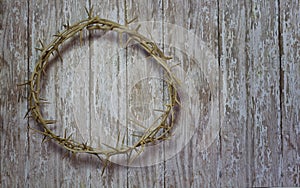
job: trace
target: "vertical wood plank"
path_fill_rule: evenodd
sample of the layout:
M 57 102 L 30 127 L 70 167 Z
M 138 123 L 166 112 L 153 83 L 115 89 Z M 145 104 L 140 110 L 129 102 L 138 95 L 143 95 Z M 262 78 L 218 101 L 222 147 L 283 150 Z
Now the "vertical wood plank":
M 54 179 L 53 185 L 59 186 L 60 182 L 62 163 L 59 157 L 60 149 L 53 147 L 52 143 L 41 144 L 42 138 L 44 137 L 32 131 L 29 131 L 28 135 L 29 145 L 29 150 L 27 159 L 29 164 L 28 169 L 28 186 L 46 186 L 47 178 Z M 56 24 L 56 19 L 55 2 L 53 1 L 48 3 L 40 1 L 30 0 L 32 1 L 28 1 L 29 5 L 29 31 L 30 35 L 29 52 L 29 73 L 31 73 L 39 56 L 39 52 L 34 48 L 41 47 L 40 40 L 44 43 L 48 42 L 52 39 L 52 35 L 58 30 L 58 26 Z M 56 92 L 54 92 L 56 83 L 54 81 L 55 73 L 54 73 L 58 66 L 52 66 L 47 75 L 48 76 L 45 80 L 50 79 L 44 83 L 48 87 L 45 91 L 45 96 L 43 92 L 41 97 L 45 97 L 50 101 L 52 106 L 48 107 L 47 112 L 48 118 L 57 119 L 55 108 L 55 100 Z M 34 128 L 37 128 L 34 121 L 30 120 L 29 125 Z
M 282 166 L 283 186 L 300 186 L 300 162 L 299 158 L 300 154 L 300 113 L 299 109 L 300 99 L 300 54 L 300 3 L 296 0 L 290 0 L 288 1 L 279 1 L 280 5 L 280 25 L 281 41 L 280 45 L 281 53 L 281 72 L 280 89 L 281 95 L 282 125 L 282 156 L 283 154 Z
M 131 135 L 140 133 L 136 130 L 135 121 L 143 125 L 148 128 L 159 114 L 154 111 L 154 109 L 163 109 L 163 78 L 161 74 L 161 71 L 154 60 L 150 58 L 147 58 L 148 54 L 144 54 L 142 50 L 139 50 L 133 46 L 129 46 L 127 49 L 127 59 L 126 68 L 128 85 L 127 90 L 129 96 L 128 101 L 127 118 L 132 120 L 135 122 L 128 122 L 128 126 L 132 128 L 129 134 L 130 140 L 132 143 L 134 139 Z M 151 147 L 146 147 L 145 152 L 141 154 L 141 165 L 139 166 L 137 161 L 133 161 L 131 166 L 130 164 L 128 168 L 128 187 L 160 187 L 164 186 L 164 174 L 163 151 L 162 144 L 153 151 Z M 132 28 L 136 27 L 139 22 L 141 25 L 139 32 L 151 40 L 153 40 L 161 49 L 162 47 L 162 14 L 162 1 L 150 1 L 146 0 L 140 1 L 136 1 L 126 0 L 126 18 L 129 20 L 137 17 L 137 23 L 130 24 Z
M 197 128 L 192 138 L 183 149 L 172 158 L 166 161 L 165 174 L 165 187 L 214 187 L 218 186 L 219 172 L 220 170 L 218 166 L 220 158 L 219 148 L 218 133 L 209 139 L 205 132 L 210 126 L 216 126 L 210 123 L 213 118 L 219 119 L 219 117 L 210 117 L 210 111 L 213 107 L 212 100 L 216 97 L 216 110 L 218 110 L 219 102 L 219 83 L 218 62 L 217 58 L 218 54 L 218 3 L 204 0 L 199 1 L 167 1 L 164 5 L 164 23 L 174 24 L 174 27 L 181 27 L 184 31 L 181 36 L 179 29 L 172 30 L 166 24 L 164 28 L 164 41 L 166 53 L 174 56 L 174 64 L 180 63 L 177 68 L 182 69 L 186 76 L 181 78 L 182 83 L 188 95 L 188 100 L 184 102 L 184 97 L 182 97 L 183 104 L 181 113 L 185 114 L 180 123 L 186 126 L 186 131 L 193 129 L 194 125 Z M 177 140 L 173 147 L 179 147 L 181 140 Z M 212 53 L 211 59 L 205 55 L 198 55 L 208 53 Z M 210 77 L 214 77 L 214 82 L 209 83 Z M 194 116 L 188 116 L 190 112 Z M 209 69 L 215 70 L 210 73 Z M 172 34 L 177 31 L 177 35 Z M 211 143 L 207 140 L 211 139 Z M 217 88 L 216 90 L 211 88 Z M 184 132 L 179 134 L 185 134 Z
M 26 138 L 27 122 L 24 117 L 27 106 L 25 98 L 26 96 L 26 87 L 17 87 L 17 84 L 24 83 L 27 79 L 27 73 L 28 51 L 27 47 L 28 43 L 28 32 L 27 28 L 28 14 L 28 5 L 26 2 L 4 1 L 0 1 L 0 41 L 0 107 L 0 160 L 0 169 L 1 173 L 0 178 L 0 184 L 2 187 L 21 186 L 25 185 L 27 176 L 28 175 L 26 171 L 27 165 L 25 161 L 28 145 Z
M 221 175 L 219 187 L 241 187 L 250 186 L 247 176 L 247 171 L 249 160 L 246 155 L 249 151 L 245 141 L 246 135 L 246 131 L 252 128 L 247 123 L 247 92 L 246 88 L 247 76 L 247 57 L 245 53 L 246 43 L 246 6 L 244 1 L 219 1 L 220 53 L 220 59 L 222 70 L 222 92 L 224 100 L 224 113 L 225 113 L 224 124 L 221 130 L 220 138 L 221 150 Z
M 123 82 L 125 77 L 119 77 L 125 69 L 126 65 L 126 58 L 124 50 L 121 45 L 119 36 L 116 32 L 112 31 L 105 32 L 101 31 L 91 31 L 90 46 L 91 50 L 90 57 L 90 99 L 91 103 L 90 107 L 91 113 L 90 117 L 91 121 L 91 134 L 90 138 L 93 146 L 105 148 L 102 144 L 106 144 L 115 147 L 118 134 L 118 130 L 122 130 L 123 126 L 127 126 L 120 122 L 126 118 L 126 106 L 123 105 L 125 100 L 126 87 L 126 83 Z M 113 163 L 107 167 L 102 177 L 102 171 L 105 164 L 98 161 L 97 167 L 91 170 L 91 180 L 92 186 L 96 187 L 100 185 L 107 187 L 127 187 L 127 168 L 128 167 Z M 124 23 L 124 2 L 115 0 L 117 1 L 91 1 L 91 6 L 94 6 L 94 13 L 101 18 L 113 20 L 119 23 Z M 121 87 L 116 87 L 116 85 Z
M 253 107 L 248 106 L 248 109 L 252 109 L 253 113 L 248 115 L 253 115 L 253 120 L 251 128 L 253 129 L 253 170 L 253 186 L 277 186 L 282 184 L 281 177 L 281 153 L 280 106 L 280 98 L 279 81 L 280 77 L 279 66 L 280 68 L 279 44 L 278 17 L 279 11 L 278 2 L 269 2 L 253 1 L 246 6 L 249 10 L 248 21 L 249 50 L 248 59 L 249 90 L 250 92 L 247 100 Z
M 79 40 L 75 41 L 71 41 L 64 45 L 59 49 L 64 61 L 62 63 L 57 57 L 52 60 L 53 65 L 50 65 L 47 71 L 47 75 L 43 80 L 43 92 L 40 94 L 51 103 L 43 108 L 43 114 L 48 118 L 57 120 L 56 124 L 51 126 L 57 135 L 64 135 L 64 131 L 67 130 L 67 134 L 78 134 L 75 125 L 75 120 L 73 112 L 74 105 L 78 105 L 74 100 L 74 88 L 76 85 L 76 63 L 81 59 L 88 59 L 89 54 L 84 51 L 78 50 Z M 80 184 L 88 179 L 90 175 L 88 169 L 81 171 L 81 165 L 85 165 L 85 163 L 79 163 L 69 155 L 63 160 L 65 150 L 51 142 L 41 145 L 43 136 L 36 134 L 30 130 L 28 137 L 30 144 L 30 150 L 28 159 L 30 164 L 28 181 L 30 186 L 47 186 L 49 178 L 53 180 L 52 184 L 57 187 L 62 186 L 72 186 Z M 64 25 L 69 21 L 71 23 L 87 16 L 84 10 L 85 5 L 84 1 L 80 2 L 59 2 L 53 1 L 48 3 L 40 1 L 29 1 L 29 15 L 30 13 L 29 28 L 31 37 L 30 50 L 30 69 L 32 71 L 39 54 L 34 47 L 40 47 L 39 40 L 47 44 L 54 39 L 53 35 L 62 30 Z M 79 176 L 75 182 L 73 176 Z M 35 124 L 33 121 L 31 125 Z
M 80 32 L 70 40 L 65 43 L 60 49 L 63 57 L 63 62 L 57 61 L 57 67 L 55 77 L 55 101 L 53 101 L 55 104 L 56 116 L 58 120 L 57 126 L 60 135 L 66 134 L 66 136 L 72 135 L 72 138 L 80 142 L 84 143 L 89 141 L 90 130 L 88 126 L 90 122 L 89 116 L 86 114 L 90 114 L 89 87 L 88 76 L 89 78 L 89 67 L 88 63 L 90 55 L 88 31 L 84 30 L 82 34 L 82 41 L 80 41 Z M 63 150 L 59 157 L 60 159 L 64 158 L 62 165 L 62 170 L 60 180 L 60 186 L 66 187 L 83 186 L 87 187 L 91 186 L 90 178 L 91 174 L 91 170 L 89 167 L 93 165 L 90 160 L 91 158 L 84 154 L 75 156 Z M 88 2 L 84 1 L 60 1 L 55 3 L 56 13 L 58 17 L 57 26 L 59 30 L 66 29 L 62 26 L 68 23 L 73 24 L 88 17 L 85 8 L 89 8 Z

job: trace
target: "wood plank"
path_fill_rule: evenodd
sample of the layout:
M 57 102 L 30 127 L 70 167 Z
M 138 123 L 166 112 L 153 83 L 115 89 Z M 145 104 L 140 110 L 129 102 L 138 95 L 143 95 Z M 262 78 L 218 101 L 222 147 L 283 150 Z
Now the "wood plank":
M 24 117 L 27 106 L 25 98 L 26 94 L 26 87 L 17 87 L 17 84 L 24 83 L 27 79 L 27 74 L 28 50 L 27 46 L 28 42 L 28 35 L 27 22 L 28 20 L 27 3 L 14 2 L 8 1 L 1 1 L 0 42 L 1 46 L 0 51 L 0 119 L 0 130 L 1 134 L 0 147 L 0 184 L 5 187 L 21 185 L 25 185 L 27 173 L 26 168 L 25 157 L 28 151 L 28 145 L 26 135 L 27 120 Z
M 300 2 L 296 0 L 282 1 L 280 3 L 280 30 L 281 36 L 280 40 L 281 58 L 281 78 L 280 82 L 281 102 L 282 120 L 281 118 L 282 138 L 282 170 L 281 170 L 283 181 L 283 186 L 300 186 L 300 167 L 299 154 L 300 150 L 299 146 L 300 140 L 300 112 L 299 108 L 300 100 L 300 54 L 300 14 Z
M 106 34 L 102 31 L 91 31 L 90 46 L 91 50 L 90 55 L 90 106 L 91 116 L 90 114 L 91 126 L 90 128 L 91 132 L 90 138 L 93 145 L 104 148 L 103 143 L 116 147 L 117 131 L 122 129 L 123 125 L 120 120 L 125 120 L 126 108 L 123 104 L 126 91 L 126 85 L 122 82 L 119 88 L 115 89 L 117 84 L 119 84 L 118 80 L 120 73 L 126 68 L 126 58 L 124 50 L 119 43 L 120 42 L 118 34 L 109 30 Z M 91 183 L 93 187 L 97 187 L 100 185 L 107 187 L 115 187 L 113 186 L 123 187 L 127 187 L 127 167 L 116 164 L 111 164 L 104 172 L 103 177 L 102 174 L 104 163 L 99 162 L 97 158 L 98 163 L 94 169 L 91 169 Z M 94 6 L 94 13 L 101 18 L 107 19 L 124 24 L 124 3 L 121 1 L 91 1 L 91 6 Z
M 52 126 L 57 135 L 64 135 L 64 131 L 68 130 L 67 134 L 76 133 L 76 127 L 73 127 L 76 120 L 73 115 L 73 106 L 79 104 L 74 104 L 74 88 L 76 85 L 76 60 L 83 59 L 88 59 L 89 54 L 84 51 L 78 51 L 79 44 L 79 40 L 72 41 L 60 48 L 63 59 L 63 63 L 57 58 L 53 60 L 47 71 L 47 75 L 44 79 L 43 92 L 40 94 L 51 103 L 43 108 L 43 114 L 50 119 L 56 119 L 57 123 Z M 67 158 L 71 156 L 69 155 L 63 160 L 65 154 L 65 150 L 59 147 L 54 142 L 49 142 L 45 144 L 40 144 L 42 140 L 43 136 L 34 134 L 34 132 L 29 132 L 30 150 L 28 158 L 30 164 L 28 181 L 30 186 L 47 186 L 49 179 L 53 179 L 52 185 L 57 186 L 78 185 L 90 178 L 89 169 L 79 170 L 82 163 L 73 158 Z M 38 1 L 29 1 L 29 15 L 30 13 L 29 28 L 31 37 L 30 50 L 30 69 L 32 71 L 39 54 L 34 47 L 40 47 L 39 39 L 47 44 L 54 39 L 53 35 L 64 28 L 62 26 L 68 22 L 72 23 L 87 16 L 84 10 L 85 5 L 84 1 L 64 3 L 64 2 L 59 3 L 53 2 L 46 3 Z M 75 182 L 73 176 L 79 176 Z M 35 125 L 32 121 L 30 125 Z
M 178 126 L 186 126 L 181 134 L 185 134 L 186 145 L 182 145 L 183 139 L 175 140 L 172 146 L 177 148 L 178 153 L 172 158 L 166 159 L 165 176 L 165 186 L 168 187 L 214 187 L 218 186 L 219 173 L 220 147 L 218 139 L 219 120 L 220 112 L 219 105 L 220 101 L 219 94 L 219 68 L 217 56 L 218 56 L 218 3 L 204 0 L 199 1 L 169 1 L 164 4 L 164 21 L 174 26 L 164 24 L 164 37 L 165 51 L 175 57 L 174 58 L 173 64 L 181 63 L 176 68 L 184 73 L 185 76 L 179 76 L 182 83 L 182 90 L 186 92 L 181 96 L 182 108 L 182 116 Z M 207 132 L 211 127 L 213 130 L 211 138 Z M 212 111 L 216 112 L 216 116 L 211 116 Z M 194 136 L 189 138 L 189 132 Z M 217 119 L 217 123 L 212 120 Z
M 255 1 L 247 5 L 249 11 L 247 16 L 248 26 L 247 24 L 249 40 L 248 69 L 250 77 L 249 78 L 249 96 L 247 100 L 250 105 L 253 105 L 249 114 L 253 119 L 252 125 L 253 143 L 253 178 L 251 186 L 277 186 L 282 184 L 281 173 L 281 151 L 280 110 L 280 91 L 279 83 L 280 73 L 279 69 L 280 65 L 279 46 L 279 33 L 278 29 L 279 19 L 278 21 L 279 8 L 277 2 L 261 2 Z
M 26 137 L 27 125 L 27 121 L 24 117 L 27 106 L 25 98 L 26 94 L 26 87 L 17 87 L 17 84 L 24 83 L 27 78 L 27 74 L 28 50 L 27 46 L 28 42 L 28 32 L 27 28 L 28 14 L 27 10 L 28 6 L 27 3 L 14 2 L 5 0 L 0 2 L 0 41 L 0 95 L 0 150 L 0 183 L 2 187 L 10 187 L 11 185 L 20 186 L 25 185 L 27 173 L 26 168 L 29 163 L 24 163 L 26 154 L 28 150 L 28 145 Z
M 129 142 L 134 143 L 134 139 L 130 134 L 138 134 L 144 130 L 137 127 L 136 122 L 145 126 L 146 127 L 150 127 L 151 123 L 160 115 L 153 109 L 163 109 L 163 93 L 164 91 L 163 87 L 162 72 L 153 59 L 147 58 L 148 54 L 145 54 L 139 47 L 134 45 L 131 43 L 127 49 L 127 60 L 126 64 L 127 82 L 128 101 L 127 114 L 127 118 L 134 121 L 128 122 L 128 127 L 130 128 L 129 137 Z M 153 147 L 145 147 L 145 151 L 128 166 L 128 187 L 160 187 L 164 186 L 164 174 L 163 151 L 163 147 L 161 143 Z M 126 0 L 126 18 L 130 20 L 137 17 L 137 22 L 130 25 L 134 29 L 139 23 L 141 26 L 139 32 L 151 40 L 158 44 L 161 49 L 162 45 L 162 39 L 163 35 L 162 30 L 162 26 L 160 22 L 162 18 L 162 1 L 150 1 L 146 0 L 140 1 L 134 1 Z
M 246 24 L 246 11 L 247 11 L 245 2 L 239 1 L 219 1 L 219 9 L 220 55 L 220 60 L 222 71 L 222 93 L 224 100 L 222 104 L 224 108 L 225 117 L 224 120 L 224 124 L 221 129 L 220 139 L 221 155 L 220 175 L 219 186 L 224 187 L 244 187 L 251 186 L 248 177 L 252 175 L 247 171 L 248 165 L 251 160 L 247 155 L 251 151 L 245 139 L 247 136 L 247 130 L 251 130 L 251 126 L 247 119 L 247 110 L 249 106 L 247 106 L 247 57 L 245 53 L 246 45 L 246 33 L 247 29 Z

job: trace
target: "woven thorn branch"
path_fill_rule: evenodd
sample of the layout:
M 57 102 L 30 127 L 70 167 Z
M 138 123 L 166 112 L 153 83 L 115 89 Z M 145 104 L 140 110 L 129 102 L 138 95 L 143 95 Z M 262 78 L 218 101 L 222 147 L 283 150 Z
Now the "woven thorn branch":
M 87 12 L 88 18 L 71 25 L 68 24 L 64 25 L 65 30 L 54 35 L 55 39 L 48 45 L 44 45 L 40 40 L 41 48 L 36 48 L 41 51 L 40 56 L 30 77 L 29 81 L 22 85 L 29 85 L 29 93 L 27 98 L 29 103 L 28 111 L 25 116 L 26 117 L 34 119 L 41 130 L 30 128 L 44 136 L 43 142 L 51 140 L 74 154 L 81 153 L 85 153 L 95 155 L 100 159 L 105 161 L 103 170 L 105 169 L 111 156 L 122 154 L 130 154 L 133 150 L 137 151 L 138 155 L 143 151 L 146 144 L 154 143 L 158 141 L 168 139 L 171 134 L 171 130 L 174 126 L 176 113 L 180 105 L 176 86 L 179 84 L 179 80 L 171 73 L 171 68 L 166 61 L 172 58 L 165 55 L 154 42 L 139 33 L 138 30 L 139 26 L 133 30 L 128 27 L 129 22 L 126 21 L 125 26 L 110 20 L 100 18 L 97 16 L 93 16 L 92 9 Z M 161 115 L 150 127 L 145 129 L 143 135 L 140 135 L 137 142 L 130 146 L 126 145 L 123 140 L 121 144 L 117 143 L 115 147 L 104 144 L 107 149 L 94 148 L 86 143 L 79 142 L 73 139 L 71 135 L 67 135 L 66 130 L 64 136 L 60 136 L 54 133 L 48 126 L 55 123 L 55 120 L 47 120 L 42 115 L 41 106 L 46 100 L 40 96 L 42 88 L 41 85 L 41 79 L 46 73 L 46 68 L 50 63 L 49 58 L 56 53 L 62 61 L 62 57 L 59 51 L 59 47 L 67 40 L 79 33 L 80 35 L 80 42 L 82 42 L 83 29 L 92 30 L 114 31 L 120 34 L 127 34 L 129 38 L 126 44 L 133 40 L 139 44 L 147 53 L 153 57 L 156 61 L 164 70 L 168 81 L 169 103 L 165 105 L 165 109 L 163 110 Z M 136 155 L 132 160 L 136 158 Z

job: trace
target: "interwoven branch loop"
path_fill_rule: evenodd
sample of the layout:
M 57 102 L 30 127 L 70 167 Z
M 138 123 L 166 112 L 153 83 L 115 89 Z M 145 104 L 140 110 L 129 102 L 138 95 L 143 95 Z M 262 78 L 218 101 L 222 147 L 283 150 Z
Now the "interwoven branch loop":
M 107 160 L 114 155 L 128 153 L 139 148 L 143 149 L 145 145 L 151 143 L 168 138 L 171 130 L 174 126 L 175 122 L 175 107 L 179 106 L 178 94 L 176 88 L 178 81 L 175 76 L 171 73 L 171 69 L 166 62 L 170 57 L 165 56 L 155 43 L 137 32 L 138 29 L 130 29 L 127 24 L 123 25 L 117 23 L 106 19 L 102 19 L 97 16 L 93 17 L 89 11 L 89 17 L 72 25 L 65 25 L 65 30 L 55 35 L 55 39 L 48 45 L 46 46 L 41 42 L 43 48 L 40 48 L 41 54 L 39 58 L 28 82 L 29 88 L 29 93 L 28 98 L 29 104 L 29 108 L 26 116 L 29 115 L 37 122 L 41 129 L 40 131 L 36 130 L 37 131 L 45 136 L 48 140 L 52 140 L 69 151 L 75 153 L 85 153 L 97 155 L 99 157 L 103 157 Z M 137 42 L 144 50 L 148 52 L 165 71 L 168 82 L 169 101 L 158 121 L 154 122 L 152 126 L 146 129 L 137 142 L 130 146 L 122 144 L 117 144 L 118 148 L 105 145 L 107 149 L 94 148 L 86 143 L 82 143 L 75 140 L 69 135 L 60 136 L 56 134 L 49 128 L 49 124 L 54 124 L 55 120 L 47 120 L 42 116 L 41 105 L 44 101 L 40 96 L 42 88 L 41 85 L 41 80 L 50 62 L 49 59 L 55 53 L 62 59 L 58 48 L 67 40 L 79 33 L 80 35 L 80 40 L 82 40 L 82 33 L 84 29 L 91 30 L 95 30 L 114 31 L 122 35 L 124 33 L 128 35 L 130 40 Z

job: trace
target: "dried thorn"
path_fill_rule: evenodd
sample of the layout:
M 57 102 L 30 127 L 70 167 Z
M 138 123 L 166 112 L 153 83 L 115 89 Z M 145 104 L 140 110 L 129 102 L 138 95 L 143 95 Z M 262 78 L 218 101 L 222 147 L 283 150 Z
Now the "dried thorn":
M 85 9 L 85 10 L 88 15 L 88 19 L 90 19 L 94 16 L 92 16 L 93 12 L 93 5 L 90 10 L 87 10 L 86 6 Z
M 60 60 L 63 61 L 62 57 L 58 49 L 56 49 L 56 51 L 58 55 Z
M 46 134 L 43 138 L 42 143 L 44 143 L 44 142 L 47 138 Z
M 179 99 L 175 98 L 175 101 L 181 108 L 182 104 L 177 100 Z
M 124 145 L 126 136 L 126 134 L 124 134 L 124 136 L 122 140 L 122 145 Z
M 44 49 L 35 47 L 35 49 L 42 52 Z
M 75 159 L 76 155 L 76 152 L 72 151 L 72 157 L 70 158 Z
M 101 176 L 103 176 L 105 170 L 108 165 L 109 161 L 109 157 L 106 157 L 102 171 Z
M 88 149 L 88 145 L 87 142 L 88 141 L 82 143 L 82 145 L 84 150 L 87 150 Z
M 55 37 L 59 37 L 58 38 L 62 37 L 62 35 L 58 30 L 57 34 L 52 35 Z
M 63 25 L 63 27 L 66 27 L 64 28 L 69 29 L 70 28 L 69 19 L 66 24 Z
M 82 48 L 83 40 L 83 31 L 81 29 L 80 34 L 80 45 Z
M 142 143 L 141 147 L 143 147 L 139 150 L 138 151 L 136 156 L 130 160 L 129 164 L 130 164 L 142 153 L 144 149 L 144 145 Z
M 133 123 L 142 128 L 146 130 L 147 128 L 144 126 L 135 121 L 136 120 L 129 119 L 129 121 L 133 122 Z
M 36 107 L 34 106 L 35 107 L 30 107 L 24 117 L 24 119 L 26 119 L 31 111 L 32 110 Z
M 67 142 L 70 141 L 71 138 L 73 134 L 71 134 L 68 136 L 68 139 L 67 137 L 65 141 Z
M 47 74 L 45 70 L 46 69 L 42 69 L 43 76 L 44 74 L 46 77 Z
M 134 29 L 137 33 L 138 31 L 141 26 L 141 24 L 140 24 Z
M 56 120 L 45 120 L 45 123 L 48 124 L 55 124 L 56 122 Z
M 132 42 L 133 38 L 132 37 L 128 37 L 130 38 L 126 41 L 125 46 L 126 47 L 127 47 L 131 40 Z
M 129 25 L 130 24 L 136 20 L 137 20 L 138 17 L 137 16 L 135 17 L 131 20 L 130 21 L 126 20 L 124 21 L 126 22 L 125 25 Z
M 118 148 L 120 136 L 120 131 L 118 131 L 118 135 L 116 144 L 116 148 Z
M 113 151 L 119 152 L 119 150 L 115 148 L 104 143 L 102 143 L 103 145 L 109 148 L 115 150 Z
M 18 87 L 26 85 L 30 85 L 31 83 L 31 81 L 27 81 L 27 82 L 21 84 L 17 84 Z
M 41 40 L 40 38 L 39 41 L 43 49 L 45 49 L 45 45 L 44 44 Z
M 95 154 L 97 158 L 102 162 L 103 161 L 101 157 L 97 154 L 95 152 L 94 156 Z
M 67 150 L 62 158 L 63 159 L 64 159 L 68 156 L 69 152 L 68 150 Z
M 43 144 L 53 139 L 48 137 L 49 136 L 44 135 L 44 137 L 42 141 L 42 145 Z
M 134 137 L 138 137 L 141 138 L 142 136 L 142 135 L 130 134 Z
M 177 66 L 181 65 L 181 63 L 177 63 L 177 64 L 171 66 L 170 69 L 170 70 Z
M 165 113 L 166 111 L 165 110 L 155 109 L 153 110 L 155 111 Z

